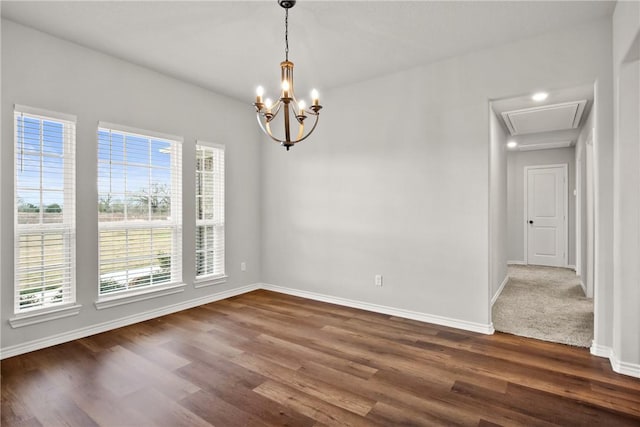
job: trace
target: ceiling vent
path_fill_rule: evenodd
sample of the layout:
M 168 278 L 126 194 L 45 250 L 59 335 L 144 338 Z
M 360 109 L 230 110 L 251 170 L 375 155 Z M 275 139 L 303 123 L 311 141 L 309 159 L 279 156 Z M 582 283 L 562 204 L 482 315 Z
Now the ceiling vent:
M 587 101 L 584 100 L 548 105 L 503 112 L 502 115 L 505 124 L 513 136 L 533 133 L 546 132 L 569 129 L 574 129 L 579 126 Z

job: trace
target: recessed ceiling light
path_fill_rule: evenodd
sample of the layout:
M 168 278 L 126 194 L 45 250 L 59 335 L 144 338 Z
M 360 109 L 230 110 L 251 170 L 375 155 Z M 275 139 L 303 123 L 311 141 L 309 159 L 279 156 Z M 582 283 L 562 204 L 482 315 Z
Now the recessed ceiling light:
M 532 95 L 532 100 L 537 101 L 543 101 L 548 98 L 548 93 L 544 92 L 539 92 Z
M 507 147 L 509 148 L 513 148 L 517 147 L 518 143 L 514 141 L 510 141 L 507 143 Z

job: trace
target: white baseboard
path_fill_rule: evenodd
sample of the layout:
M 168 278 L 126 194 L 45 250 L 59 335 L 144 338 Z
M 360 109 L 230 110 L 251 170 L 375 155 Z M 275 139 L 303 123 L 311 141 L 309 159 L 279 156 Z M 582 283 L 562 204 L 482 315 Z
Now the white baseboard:
M 497 300 L 499 296 L 508 282 L 509 281 L 509 277 L 507 274 L 504 279 L 499 288 L 495 294 L 492 298 L 491 302 L 491 306 L 493 306 Z
M 257 283 L 213 294 L 114 320 L 82 328 L 0 349 L 0 360 L 25 353 L 111 330 L 202 305 L 260 289 L 268 290 L 320 301 L 424 322 L 486 334 L 494 334 L 493 324 L 483 324 L 391 307 L 299 290 L 269 284 Z M 613 370 L 618 373 L 634 377 L 640 378 L 640 364 L 631 363 L 620 361 L 610 347 L 598 345 L 594 341 L 590 349 L 592 355 L 609 358 Z M 508 281 L 507 275 L 496 295 L 500 293 Z
M 583 282 L 584 281 L 580 280 L 580 285 L 583 291 L 585 296 L 587 295 L 587 291 L 586 286 Z
M 599 345 L 592 341 L 592 345 L 590 348 L 590 353 L 593 355 L 606 358 L 610 358 L 612 353 L 612 349 L 609 347 Z
M 261 287 L 257 284 L 253 284 L 217 293 L 148 311 L 87 327 L 81 328 L 44 338 L 30 341 L 12 346 L 0 349 L 0 360 L 10 357 L 89 336 L 136 323 L 148 320 L 173 313 L 231 297 L 256 290 Z
M 567 265 L 567 268 L 571 269 L 575 271 L 576 270 L 576 266 L 574 265 Z
M 509 265 L 527 265 L 526 262 L 518 260 L 508 260 L 507 263 Z
M 596 356 L 608 358 L 612 367 L 613 371 L 625 375 L 640 378 L 640 364 L 629 363 L 621 361 L 615 354 L 612 348 L 605 346 L 603 346 L 593 343 L 590 349 L 591 354 Z
M 637 378 L 640 378 L 640 364 L 637 364 L 620 361 L 616 356 L 615 358 L 615 353 L 612 352 L 612 356 L 610 360 L 613 370 L 618 373 L 630 376 Z
M 295 296 L 364 310 L 384 314 L 445 326 L 489 335 L 495 332 L 492 324 L 484 324 L 472 322 L 441 316 L 401 309 L 337 297 L 306 291 L 289 288 L 263 283 L 260 287 L 263 289 Z

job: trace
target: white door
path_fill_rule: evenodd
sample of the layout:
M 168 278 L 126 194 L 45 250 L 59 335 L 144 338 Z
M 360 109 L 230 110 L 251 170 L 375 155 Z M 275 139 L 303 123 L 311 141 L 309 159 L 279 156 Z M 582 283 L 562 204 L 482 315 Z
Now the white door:
M 527 176 L 526 185 L 526 218 L 527 264 L 550 266 L 567 266 L 567 222 L 566 218 L 567 212 L 567 165 L 552 165 L 554 166 L 526 167 Z

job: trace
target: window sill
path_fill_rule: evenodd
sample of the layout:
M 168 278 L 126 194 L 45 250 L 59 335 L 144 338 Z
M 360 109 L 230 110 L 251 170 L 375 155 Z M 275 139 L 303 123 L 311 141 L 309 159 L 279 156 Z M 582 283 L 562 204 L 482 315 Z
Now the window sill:
M 196 278 L 194 281 L 194 288 L 201 288 L 225 283 L 228 276 L 223 275 L 221 276 L 204 276 L 200 278 Z
M 40 311 L 21 314 L 19 314 L 14 317 L 9 319 L 9 323 L 12 328 L 18 328 L 35 324 L 49 321 L 66 317 L 78 315 L 82 306 L 78 304 L 71 305 L 68 305 L 51 309 L 44 309 Z
M 185 288 L 185 284 L 180 283 L 161 287 L 158 287 L 109 296 L 105 296 L 94 302 L 95 307 L 99 310 L 136 302 L 183 292 Z

